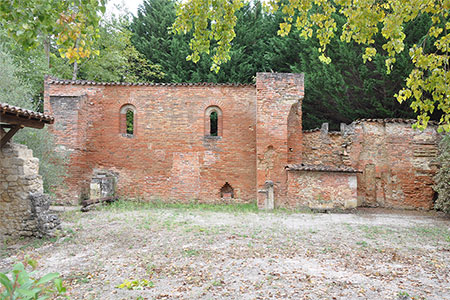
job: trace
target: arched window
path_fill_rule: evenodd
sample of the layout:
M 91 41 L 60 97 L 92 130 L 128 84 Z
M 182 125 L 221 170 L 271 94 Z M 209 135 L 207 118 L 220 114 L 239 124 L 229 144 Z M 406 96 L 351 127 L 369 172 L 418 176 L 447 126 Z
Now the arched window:
M 130 104 L 128 104 L 121 107 L 120 112 L 120 133 L 124 136 L 128 137 L 132 137 L 136 135 L 136 110 L 134 106 Z
M 222 112 L 220 108 L 216 106 L 209 106 L 205 111 L 205 136 L 210 137 L 218 137 L 222 136 Z
M 126 133 L 129 134 L 133 135 L 134 131 L 134 111 L 130 109 L 126 111 Z
M 218 134 L 218 115 L 216 111 L 212 111 L 210 115 L 210 135 L 213 136 L 217 136 Z

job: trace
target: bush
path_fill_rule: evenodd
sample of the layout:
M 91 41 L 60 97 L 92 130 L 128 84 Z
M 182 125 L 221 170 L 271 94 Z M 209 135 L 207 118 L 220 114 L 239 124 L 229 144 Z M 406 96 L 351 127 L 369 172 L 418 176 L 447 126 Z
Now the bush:
M 449 214 L 450 214 L 450 135 L 444 136 L 439 145 L 440 155 L 439 153 L 438 159 L 441 166 L 438 172 L 435 177 L 435 181 L 436 183 L 434 187 L 435 191 L 439 194 L 435 204 L 435 209 L 441 210 Z
M 23 300 L 42 299 L 47 299 L 53 296 L 65 294 L 66 289 L 63 285 L 58 273 L 49 273 L 40 278 L 34 278 L 35 273 L 34 268 L 30 273 L 27 269 L 28 266 L 34 266 L 37 264 L 32 260 L 28 260 L 25 264 L 21 263 L 14 265 L 13 269 L 5 274 L 0 272 L 0 299 L 10 300 L 17 299 Z

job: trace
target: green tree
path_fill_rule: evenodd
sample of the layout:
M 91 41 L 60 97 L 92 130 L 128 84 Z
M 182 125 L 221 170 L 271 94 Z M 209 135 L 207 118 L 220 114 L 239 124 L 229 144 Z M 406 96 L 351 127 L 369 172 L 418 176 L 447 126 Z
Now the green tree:
M 450 77 L 449 73 L 450 23 L 449 14 L 450 0 L 436 1 L 414 0 L 361 1 L 355 2 L 347 0 L 327 1 L 305 0 L 279 1 L 273 0 L 268 4 L 272 12 L 281 11 L 285 16 L 278 33 L 283 36 L 288 35 L 292 28 L 297 28 L 299 35 L 306 39 L 316 36 L 319 43 L 318 56 L 321 61 L 327 63 L 331 62 L 327 49 L 335 34 L 338 25 L 332 15 L 339 11 L 345 18 L 345 23 L 342 27 L 341 40 L 347 42 L 353 41 L 366 46 L 361 54 L 364 62 L 373 60 L 377 55 L 376 35 L 381 32 L 383 39 L 379 46 L 386 55 L 385 64 L 387 73 L 391 72 L 399 54 L 404 50 L 406 35 L 404 31 L 405 24 L 426 14 L 430 17 L 431 23 L 421 43 L 415 44 L 409 51 L 410 58 L 414 66 L 406 82 L 406 86 L 395 95 L 400 104 L 411 98 L 411 106 L 418 115 L 415 126 L 422 128 L 426 127 L 432 113 L 436 110 L 443 111 L 439 128 L 450 132 Z M 192 32 L 193 36 L 190 42 L 192 54 L 187 57 L 195 62 L 199 60 L 201 53 L 212 54 L 212 69 L 218 72 L 219 66 L 230 59 L 230 45 L 235 35 L 236 11 L 244 5 L 245 0 L 219 0 L 215 1 L 197 0 L 187 0 L 180 3 L 177 9 L 177 18 L 174 24 L 174 30 L 180 34 Z M 433 46 L 431 51 L 426 51 L 427 40 L 432 40 Z
M 274 50 L 282 61 L 287 52 L 298 53 L 299 60 L 291 63 L 290 68 L 285 71 L 305 72 L 305 97 L 303 103 L 304 118 L 303 123 L 305 128 L 319 127 L 321 122 L 329 122 L 333 129 L 339 128 L 339 122 L 348 123 L 359 118 L 389 118 L 393 117 L 414 118 L 413 110 L 409 108 L 410 102 L 397 103 L 393 95 L 399 90 L 405 87 L 404 80 L 412 70 L 413 66 L 408 57 L 408 52 L 404 51 L 397 56 L 396 68 L 389 73 L 385 70 L 385 57 L 380 50 L 372 61 L 362 64 L 360 60 L 364 49 L 361 45 L 354 42 L 347 43 L 335 37 L 331 40 L 327 52 L 332 61 L 330 64 L 325 64 L 320 61 L 317 55 L 317 49 L 320 43 L 314 38 L 305 40 L 294 33 L 285 38 L 287 51 Z M 408 23 L 405 32 L 409 38 L 405 42 L 406 47 L 412 46 L 416 42 L 426 33 L 426 18 L 419 19 Z M 337 22 L 339 29 L 345 22 L 343 16 L 335 13 L 334 18 Z M 381 33 L 374 38 L 382 39 Z M 440 116 L 432 116 L 436 119 Z
M 98 53 L 98 51 L 92 48 L 94 42 L 97 37 L 96 30 L 100 17 L 99 13 L 105 11 L 105 0 L 80 0 L 70 1 L 48 0 L 29 0 L 25 1 L 13 0 L 0 1 L 0 22 L 12 38 L 26 49 L 30 49 L 42 46 L 45 50 L 48 67 L 50 64 L 50 49 L 52 42 L 56 43 L 61 57 L 68 59 L 70 63 L 74 63 L 73 76 L 76 78 L 78 62 L 82 59 Z
M 40 162 L 39 173 L 42 175 L 44 183 L 44 191 L 51 192 L 54 187 L 62 184 L 66 173 L 65 166 L 65 158 L 64 154 L 55 150 L 55 145 L 53 137 L 46 128 L 40 130 L 25 128 L 19 131 L 14 137 L 14 141 L 27 145 L 32 150 L 35 157 L 39 158 Z M 33 94 L 32 85 L 26 80 L 21 77 L 24 71 L 21 66 L 12 60 L 12 55 L 5 50 L 4 46 L 0 44 L 0 68 L 3 72 L 0 72 L 0 102 L 7 103 L 28 109 L 37 110 L 38 106 L 33 99 Z
M 80 66 L 80 71 L 79 76 L 81 79 L 110 82 L 117 82 L 121 81 L 130 82 L 151 82 L 161 80 L 164 76 L 161 66 L 153 64 L 146 59 L 131 43 L 131 32 L 128 28 L 130 24 L 126 15 L 118 17 L 114 15 L 103 19 L 99 28 L 99 37 L 96 42 L 96 48 L 101 50 L 99 55 L 85 60 Z

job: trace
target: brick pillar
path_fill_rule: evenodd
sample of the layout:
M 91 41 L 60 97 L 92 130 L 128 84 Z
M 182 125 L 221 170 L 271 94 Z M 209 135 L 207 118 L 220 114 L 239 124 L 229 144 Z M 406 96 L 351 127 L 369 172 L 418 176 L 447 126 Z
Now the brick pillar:
M 85 91 L 81 90 L 74 90 L 69 86 L 50 86 L 46 77 L 44 89 L 44 111 L 55 117 L 55 123 L 47 128 L 55 135 L 55 141 L 58 146 L 58 151 L 64 151 L 70 160 L 70 164 L 67 170 L 69 175 L 65 182 L 66 188 L 61 188 L 56 191 L 56 202 L 66 204 L 77 204 L 82 194 L 86 194 L 92 170 L 92 166 L 87 162 L 85 157 L 87 152 L 89 127 L 92 126 L 92 120 L 100 115 L 92 116 L 89 112 L 88 98 Z M 57 87 L 64 87 L 59 89 Z
M 285 201 L 286 189 L 286 175 L 285 167 L 288 163 L 289 159 L 293 160 L 297 157 L 301 157 L 302 136 L 301 131 L 301 100 L 304 94 L 304 74 L 276 73 L 257 73 L 256 83 L 257 93 L 257 122 L 256 129 L 257 175 L 258 207 L 264 209 L 267 195 L 264 188 L 266 181 L 273 181 L 275 207 L 281 204 Z

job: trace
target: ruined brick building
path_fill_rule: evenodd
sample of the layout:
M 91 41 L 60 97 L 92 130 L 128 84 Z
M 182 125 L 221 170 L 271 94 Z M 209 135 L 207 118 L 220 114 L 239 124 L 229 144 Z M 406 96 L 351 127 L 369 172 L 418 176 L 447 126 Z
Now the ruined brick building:
M 67 187 L 60 200 L 74 204 L 83 198 L 100 197 L 113 190 L 121 196 L 151 201 L 249 202 L 257 200 L 260 208 L 276 206 L 295 207 L 349 208 L 362 205 L 401 208 L 431 208 L 433 203 L 432 177 L 436 170 L 434 160 L 437 154 L 438 134 L 433 126 L 422 132 L 413 130 L 409 120 L 391 119 L 358 120 L 349 125 L 343 124 L 340 132 L 329 132 L 326 123 L 321 129 L 302 131 L 302 113 L 301 106 L 304 93 L 304 74 L 257 73 L 255 85 L 240 84 L 176 83 L 140 84 L 61 80 L 48 77 L 45 81 L 45 111 L 55 117 L 54 132 L 61 150 L 69 152 L 71 157 Z M 127 118 L 133 122 L 127 126 Z

